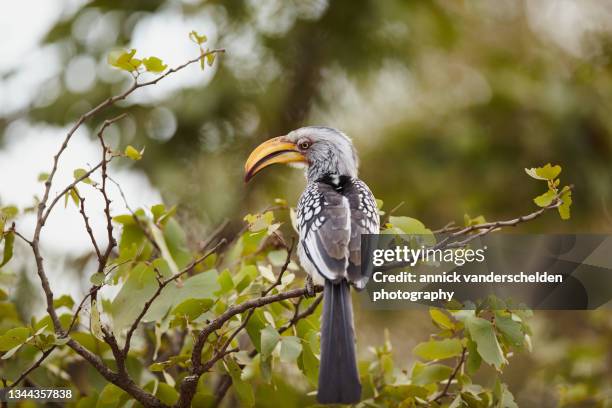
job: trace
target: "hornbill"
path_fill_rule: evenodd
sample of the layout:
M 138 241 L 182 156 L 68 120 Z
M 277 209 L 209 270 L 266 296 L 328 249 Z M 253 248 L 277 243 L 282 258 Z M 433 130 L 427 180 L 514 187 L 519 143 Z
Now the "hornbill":
M 277 163 L 305 164 L 307 184 L 299 200 L 297 208 L 297 221 L 299 233 L 298 256 L 303 267 L 308 274 L 307 286 L 313 295 L 313 281 L 324 286 L 324 296 L 321 333 L 321 352 L 317 400 L 323 404 L 340 403 L 348 404 L 360 401 L 361 390 L 355 352 L 355 339 L 349 285 L 359 290 L 363 289 L 369 277 L 361 268 L 361 234 L 375 234 L 379 232 L 379 218 L 375 199 L 367 185 L 358 178 L 358 159 L 351 141 L 343 132 L 329 127 L 310 126 L 295 130 L 285 135 L 268 140 L 257 147 L 250 155 L 245 164 L 245 181 L 249 181 L 254 175 L 267 166 Z

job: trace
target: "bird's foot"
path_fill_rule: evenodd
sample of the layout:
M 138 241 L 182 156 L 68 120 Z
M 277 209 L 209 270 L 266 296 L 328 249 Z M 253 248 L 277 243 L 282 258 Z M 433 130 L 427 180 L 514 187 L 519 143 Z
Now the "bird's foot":
M 305 285 L 306 292 L 305 296 L 310 298 L 316 296 L 315 287 L 312 277 L 309 275 L 307 275 Z

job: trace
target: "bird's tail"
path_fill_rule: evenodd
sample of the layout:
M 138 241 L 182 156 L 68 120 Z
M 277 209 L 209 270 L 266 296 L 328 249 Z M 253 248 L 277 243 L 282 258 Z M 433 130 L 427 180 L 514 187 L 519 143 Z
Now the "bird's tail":
M 356 359 L 352 307 L 348 282 L 344 280 L 335 284 L 326 279 L 325 284 L 321 334 L 321 355 L 317 399 L 319 403 L 326 404 L 338 403 L 347 404 L 359 402 L 361 395 L 361 387 Z

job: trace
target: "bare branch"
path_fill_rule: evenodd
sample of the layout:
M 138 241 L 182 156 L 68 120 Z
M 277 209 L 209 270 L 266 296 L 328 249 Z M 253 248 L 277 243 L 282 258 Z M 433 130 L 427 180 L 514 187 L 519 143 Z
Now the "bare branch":
M 9 230 L 9 231 L 13 232 L 16 236 L 23 240 L 24 242 L 30 246 L 32 245 L 32 242 L 16 230 L 16 224 L 13 222 Z
M 107 128 L 118 121 L 124 118 L 126 115 L 125 113 L 113 118 L 105 121 L 97 134 L 99 140 L 101 145 L 102 153 L 102 159 L 101 184 L 100 191 L 103 197 L 105 205 L 104 211 L 107 227 L 107 246 L 104 253 L 98 253 L 98 262 L 99 260 L 98 272 L 103 272 L 109 257 L 113 249 L 117 245 L 113 235 L 113 228 L 112 217 L 110 213 L 110 207 L 111 201 L 108 196 L 106 188 L 108 176 L 107 170 L 108 164 L 112 158 L 112 156 L 107 159 L 107 155 L 110 151 L 107 146 L 104 140 L 104 133 Z
M 88 216 L 87 216 L 85 208 L 85 198 L 77 192 L 75 194 L 78 196 L 80 204 L 79 208 L 80 208 L 79 212 L 80 212 L 84 221 L 86 230 L 89 236 L 98 259 L 101 257 L 101 254 L 96 240 L 93 234 L 93 231 L 90 225 Z

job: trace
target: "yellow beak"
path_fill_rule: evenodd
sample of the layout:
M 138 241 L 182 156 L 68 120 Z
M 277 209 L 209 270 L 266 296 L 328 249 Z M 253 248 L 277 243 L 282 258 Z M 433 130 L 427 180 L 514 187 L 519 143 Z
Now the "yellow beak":
M 257 173 L 264 168 L 276 163 L 285 163 L 300 162 L 304 163 L 308 161 L 299 151 L 294 143 L 286 142 L 282 136 L 267 140 L 252 151 L 245 164 L 245 182 L 247 182 Z

